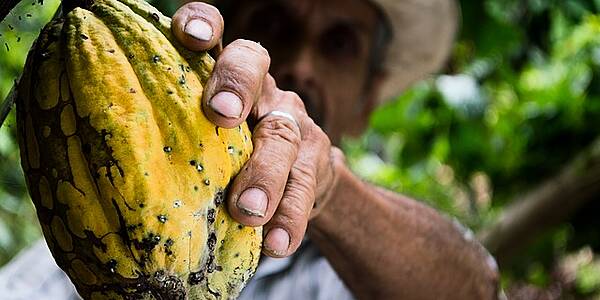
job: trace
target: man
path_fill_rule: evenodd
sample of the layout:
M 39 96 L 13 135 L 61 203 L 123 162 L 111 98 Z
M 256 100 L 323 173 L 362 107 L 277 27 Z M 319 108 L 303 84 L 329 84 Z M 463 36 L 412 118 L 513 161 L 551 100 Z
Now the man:
M 440 66 L 448 53 L 455 30 L 456 8 L 451 0 L 241 0 L 217 2 L 221 11 L 208 4 L 196 2 L 187 4 L 178 10 L 173 19 L 173 31 L 180 41 L 192 50 L 212 50 L 218 57 L 214 72 L 208 83 L 203 101 L 203 110 L 213 123 L 223 127 L 234 127 L 247 119 L 253 124 L 255 151 L 243 171 L 235 178 L 228 196 L 228 207 L 232 216 L 241 223 L 253 226 L 264 225 L 264 257 L 255 276 L 241 295 L 243 299 L 495 299 L 498 294 L 498 275 L 494 261 L 470 235 L 431 209 L 413 200 L 363 182 L 349 171 L 339 150 L 331 145 L 337 145 L 343 135 L 357 135 L 365 128 L 369 114 L 376 106 Z M 51 265 L 48 252 L 42 244 L 20 256 L 0 276 L 0 283 L 29 299 L 48 299 L 51 291 L 60 295 L 75 295 L 66 278 L 56 267 L 48 269 L 34 283 L 29 277 L 18 281 L 26 264 Z M 227 46 L 221 50 L 225 19 L 227 23 L 224 37 Z

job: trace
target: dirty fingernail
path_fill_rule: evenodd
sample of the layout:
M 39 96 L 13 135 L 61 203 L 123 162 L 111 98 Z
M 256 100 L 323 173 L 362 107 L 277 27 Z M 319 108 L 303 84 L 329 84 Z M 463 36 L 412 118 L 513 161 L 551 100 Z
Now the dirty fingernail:
M 272 228 L 268 233 L 265 239 L 265 246 L 266 250 L 278 256 L 286 256 L 290 243 L 290 237 L 288 233 L 284 229 L 280 228 Z
M 209 105 L 214 111 L 223 116 L 229 118 L 237 118 L 241 117 L 243 106 L 241 99 L 233 93 L 224 91 L 217 94 L 209 101 Z
M 266 194 L 262 190 L 255 188 L 250 188 L 245 191 L 241 195 L 237 202 L 237 206 L 245 215 L 260 217 L 264 217 L 266 212 L 268 199 Z
M 209 41 L 212 39 L 213 33 L 212 27 L 206 22 L 202 20 L 198 19 L 191 19 L 186 25 L 184 29 L 185 33 L 201 41 Z

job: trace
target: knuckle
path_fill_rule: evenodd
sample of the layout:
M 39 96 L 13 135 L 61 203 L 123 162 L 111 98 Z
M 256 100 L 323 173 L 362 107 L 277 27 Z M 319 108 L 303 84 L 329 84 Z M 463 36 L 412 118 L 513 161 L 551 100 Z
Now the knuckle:
M 277 184 L 281 177 L 281 174 L 288 174 L 289 171 L 284 164 L 273 164 L 262 157 L 253 157 L 253 159 L 249 160 L 247 164 L 248 168 L 243 171 L 248 175 L 248 181 L 253 183 L 249 185 L 256 185 L 262 188 L 269 190 L 274 188 Z M 272 156 L 271 153 L 267 153 L 267 156 Z M 272 175 L 276 174 L 276 176 Z
M 316 180 L 315 175 L 313 169 L 308 162 L 298 161 L 293 167 L 291 173 L 290 180 L 290 187 L 294 189 L 298 194 L 310 195 L 316 185 Z
M 240 92 L 244 92 L 252 87 L 256 83 L 253 76 L 251 76 L 252 72 L 245 64 L 239 64 L 233 63 L 229 61 L 224 61 L 219 64 L 219 68 L 216 70 L 219 82 L 222 87 L 231 89 Z
M 258 43 L 250 40 L 242 39 L 238 39 L 233 42 L 230 45 L 242 52 L 248 54 L 246 55 L 251 55 L 268 64 L 270 63 L 270 56 L 268 50 Z
M 298 94 L 292 91 L 282 91 L 281 99 L 293 107 L 298 109 L 304 113 L 305 113 L 305 105 L 304 103 Z
M 329 138 L 322 128 L 317 125 L 312 118 L 307 116 L 302 123 L 303 132 L 302 130 L 302 136 L 304 140 L 309 142 L 313 146 L 316 144 L 321 151 L 323 147 L 326 148 L 330 146 L 330 142 Z
M 315 139 L 322 147 L 327 149 L 331 147 L 331 143 L 328 136 L 327 135 L 320 127 L 315 124 L 313 127 L 313 133 L 315 137 Z
M 282 225 L 285 225 L 290 228 L 298 228 L 298 226 L 302 225 L 307 222 L 309 213 L 308 209 L 306 208 L 310 206 L 305 202 L 310 200 L 296 197 L 295 195 L 290 194 L 280 205 L 278 220 Z

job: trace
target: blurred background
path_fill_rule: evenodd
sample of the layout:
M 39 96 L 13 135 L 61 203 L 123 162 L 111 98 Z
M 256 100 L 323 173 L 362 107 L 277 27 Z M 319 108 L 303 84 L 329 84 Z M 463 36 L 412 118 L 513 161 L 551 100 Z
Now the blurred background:
M 600 161 L 600 0 L 462 0 L 462 30 L 449 63 L 440 75 L 417 84 L 405 93 L 373 114 L 368 132 L 359 139 L 344 141 L 344 148 L 352 168 L 366 180 L 422 200 L 468 226 L 498 259 L 502 272 L 502 284 L 510 299 L 600 299 Z M 33 206 L 26 192 L 15 137 L 14 113 L 0 130 L 0 267 L 41 236 Z M 32 1 L 23 1 L 0 27 L 0 99 L 4 99 L 21 71 L 28 50 L 43 24 L 51 18 L 58 4 L 58 0 Z M 177 1 L 151 1 L 168 14 L 177 9 Z

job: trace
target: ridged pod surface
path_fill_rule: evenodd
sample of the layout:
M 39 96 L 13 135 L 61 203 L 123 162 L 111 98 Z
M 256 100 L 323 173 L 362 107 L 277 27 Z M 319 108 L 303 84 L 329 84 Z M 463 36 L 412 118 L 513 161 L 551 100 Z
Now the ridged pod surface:
M 19 87 L 17 117 L 22 163 L 30 193 L 35 205 L 46 240 L 58 264 L 70 277 L 82 297 L 88 299 L 222 299 L 235 298 L 254 272 L 259 259 L 262 234 L 260 228 L 244 227 L 231 219 L 223 203 L 226 187 L 248 158 L 252 150 L 249 130 L 245 124 L 235 129 L 217 128 L 201 112 L 202 91 L 214 63 L 210 55 L 189 52 L 177 44 L 171 32 L 169 19 L 141 0 L 96 0 L 86 8 L 75 8 L 62 18 L 47 25 L 30 54 L 24 75 Z

